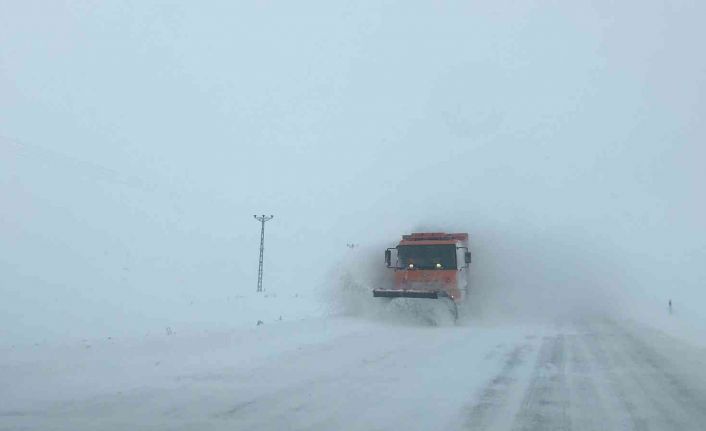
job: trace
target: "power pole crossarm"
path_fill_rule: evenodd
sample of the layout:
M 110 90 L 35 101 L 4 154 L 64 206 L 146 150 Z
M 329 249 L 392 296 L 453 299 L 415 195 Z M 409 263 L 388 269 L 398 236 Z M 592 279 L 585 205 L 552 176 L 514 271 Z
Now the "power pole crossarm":
M 257 292 L 262 292 L 263 290 L 262 286 L 263 272 L 264 250 L 264 239 L 265 223 L 270 220 L 274 217 L 273 215 L 267 216 L 263 215 L 260 216 L 254 215 L 255 219 L 261 222 L 261 232 L 260 247 L 259 258 L 258 279 Z

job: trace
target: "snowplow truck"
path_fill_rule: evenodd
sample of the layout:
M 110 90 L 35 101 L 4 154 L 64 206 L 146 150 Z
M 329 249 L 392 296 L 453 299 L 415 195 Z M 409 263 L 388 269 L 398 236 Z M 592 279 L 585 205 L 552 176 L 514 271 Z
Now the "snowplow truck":
M 464 301 L 468 288 L 469 269 L 471 261 L 471 254 L 468 248 L 468 233 L 413 233 L 409 235 L 404 235 L 396 247 L 388 248 L 385 252 L 385 262 L 388 268 L 394 269 L 394 285 L 389 288 L 378 288 L 373 290 L 373 297 L 402 298 L 425 298 L 434 299 L 447 298 L 453 301 L 453 309 L 457 309 L 456 305 Z

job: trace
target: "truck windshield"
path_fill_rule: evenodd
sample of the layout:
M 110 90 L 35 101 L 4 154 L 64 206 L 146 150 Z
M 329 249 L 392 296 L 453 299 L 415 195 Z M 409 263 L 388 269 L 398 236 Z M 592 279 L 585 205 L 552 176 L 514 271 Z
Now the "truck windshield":
M 407 267 L 411 264 L 418 269 L 456 269 L 456 247 L 452 244 L 446 245 L 412 245 L 398 246 L 398 258 L 399 262 L 402 267 Z M 441 267 L 437 267 L 439 263 Z

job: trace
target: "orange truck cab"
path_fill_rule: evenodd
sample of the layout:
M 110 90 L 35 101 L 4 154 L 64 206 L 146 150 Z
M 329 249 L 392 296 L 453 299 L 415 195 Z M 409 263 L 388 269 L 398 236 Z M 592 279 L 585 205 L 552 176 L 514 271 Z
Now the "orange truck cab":
M 385 251 L 385 261 L 388 268 L 394 269 L 394 286 L 383 289 L 373 289 L 373 296 L 393 298 L 401 297 L 412 298 L 450 298 L 456 305 L 464 300 L 468 289 L 468 276 L 471 259 L 471 254 L 468 248 L 468 233 L 413 233 L 409 235 L 404 235 L 398 245 Z

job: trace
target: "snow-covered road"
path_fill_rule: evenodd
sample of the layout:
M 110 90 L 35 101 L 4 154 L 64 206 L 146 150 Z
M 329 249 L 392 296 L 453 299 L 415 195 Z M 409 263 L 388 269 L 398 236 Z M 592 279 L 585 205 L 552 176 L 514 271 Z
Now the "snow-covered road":
M 599 319 L 561 322 L 554 325 L 471 325 L 439 328 L 385 324 L 353 319 L 314 319 L 308 321 L 274 324 L 241 331 L 171 336 L 130 342 L 111 340 L 87 346 L 60 346 L 5 350 L 0 361 L 0 430 L 31 429 L 82 430 L 152 429 L 157 430 L 402 430 L 697 430 L 706 429 L 706 351 L 637 324 Z
M 556 334 L 543 336 L 529 359 L 531 371 L 522 370 L 524 356 L 520 353 L 511 354 L 503 368 L 484 388 L 479 399 L 475 400 L 466 416 L 463 429 L 482 430 L 706 430 L 706 387 L 703 380 L 706 352 L 683 344 L 660 333 L 630 324 L 619 325 L 611 321 L 597 321 L 562 325 Z

